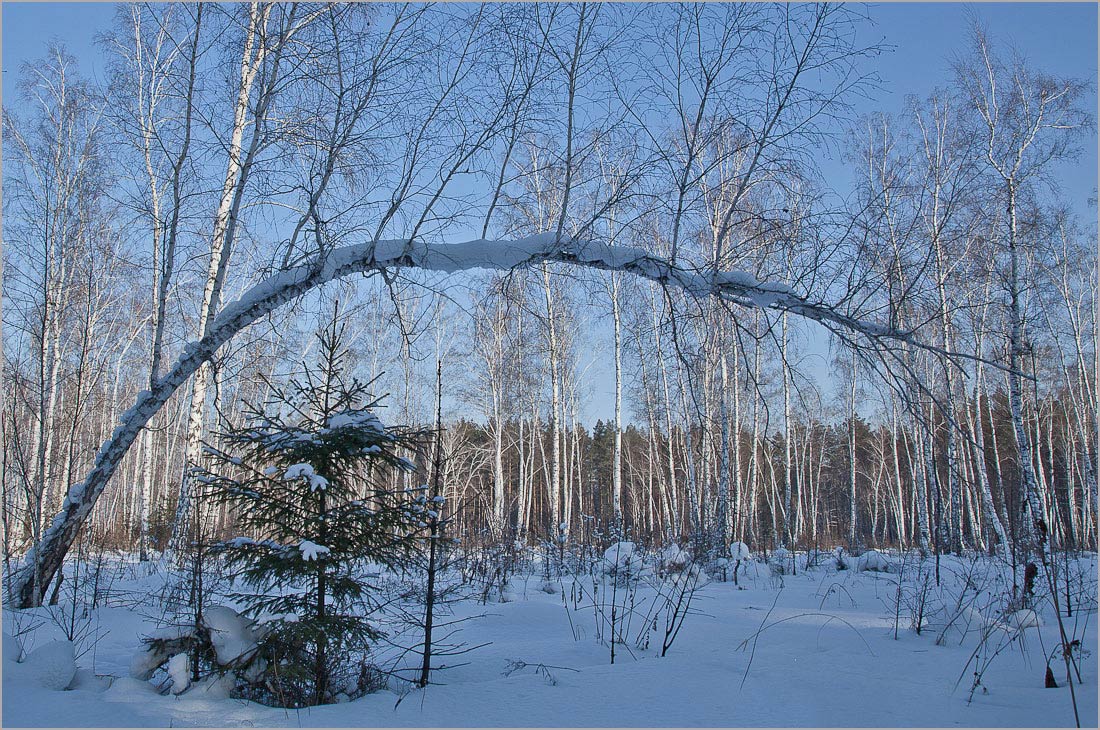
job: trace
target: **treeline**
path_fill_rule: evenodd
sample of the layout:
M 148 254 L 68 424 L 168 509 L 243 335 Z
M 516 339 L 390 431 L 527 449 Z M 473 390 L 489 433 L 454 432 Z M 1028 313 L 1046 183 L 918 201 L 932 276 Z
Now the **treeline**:
M 791 539 L 798 548 L 848 546 L 852 464 L 848 433 L 855 431 L 856 546 L 917 547 L 921 529 L 917 499 L 923 499 L 928 516 L 945 515 L 948 478 L 945 461 L 937 462 L 937 473 L 923 473 L 917 464 L 927 444 L 919 432 L 886 424 L 871 425 L 858 416 L 855 421 L 795 423 L 791 427 L 792 471 Z M 622 433 L 622 526 L 616 527 L 611 483 L 615 436 L 613 423 L 598 421 L 590 432 L 580 425 L 567 430 L 563 514 L 569 536 L 611 536 L 617 528 L 633 538 L 657 544 L 713 528 L 721 463 L 720 446 L 696 431 L 688 437 L 677 427 L 671 435 L 628 425 Z M 1096 549 L 1095 499 L 1086 487 L 1086 468 L 1067 405 L 1055 398 L 1040 406 L 1045 415 L 1037 425 L 1036 469 L 1044 486 L 1044 510 L 1058 545 L 1073 549 Z M 1020 479 L 1013 459 L 1002 452 L 1011 449 L 1013 434 L 1005 393 L 999 392 L 982 405 L 983 451 L 967 447 L 961 460 L 963 548 L 990 551 L 998 542 L 978 486 L 982 477 L 991 484 L 995 511 L 1011 538 L 1019 528 L 1021 510 L 1011 486 Z M 742 468 L 727 475 L 732 487 L 731 535 L 767 550 L 784 543 L 785 440 L 782 432 L 764 436 L 743 430 L 738 437 L 740 453 L 729 462 Z M 504 494 L 507 526 L 520 540 L 545 539 L 550 518 L 545 481 L 548 434 L 546 424 L 505 423 Z M 492 518 L 492 430 L 464 419 L 449 426 L 447 481 L 453 496 L 464 506 L 459 523 L 464 534 L 482 535 Z M 930 524 L 931 547 L 948 550 L 946 527 Z M 689 438 L 707 447 L 688 456 L 685 445 Z M 688 493 L 693 469 L 701 487 L 698 494 Z M 932 446 L 941 455 L 946 445 L 942 431 Z M 931 481 L 919 491 L 917 478 Z
M 950 549 L 944 517 L 948 498 L 945 423 L 938 423 L 938 435 L 930 445 L 920 430 L 894 423 L 870 424 L 858 415 L 855 420 L 797 420 L 791 424 L 791 543 L 800 548 L 848 545 L 854 476 L 856 546 L 918 546 L 924 528 L 933 548 Z M 612 487 L 616 428 L 602 419 L 590 430 L 575 422 L 563 432 L 561 518 L 567 536 L 580 540 L 622 534 L 654 545 L 714 529 L 722 439 L 674 426 L 670 439 L 665 431 L 628 424 L 621 433 L 621 523 L 616 522 Z M 962 537 L 965 548 L 991 551 L 999 542 L 979 486 L 989 484 L 996 514 L 1011 540 L 1022 516 L 1015 485 L 1020 479 L 1013 452 L 1013 431 L 1004 389 L 982 399 L 968 425 L 983 432 L 965 430 L 959 478 L 963 490 Z M 1096 549 L 1096 495 L 1088 489 L 1089 466 L 1069 399 L 1054 393 L 1037 407 L 1034 423 L 1035 468 L 1043 484 L 1044 510 L 1058 545 L 1072 549 Z M 748 543 L 769 549 L 785 543 L 786 438 L 783 430 L 768 434 L 760 428 L 731 435 L 739 450 L 727 460 L 731 490 L 730 534 Z M 501 425 L 505 537 L 526 542 L 546 540 L 552 534 L 548 484 L 551 433 L 545 420 L 509 420 Z M 445 425 L 443 481 L 448 499 L 458 507 L 452 529 L 475 540 L 498 539 L 492 531 L 494 508 L 494 429 L 464 418 Z M 132 550 L 141 544 L 142 506 L 139 488 L 146 456 L 140 449 L 128 462 L 96 510 L 89 539 L 102 548 Z M 154 551 L 166 549 L 173 530 L 183 461 L 184 412 L 177 407 L 175 428 L 164 428 L 152 442 L 154 448 L 148 544 Z M 57 452 L 62 475 L 86 470 L 95 447 L 108 435 L 112 422 L 106 392 L 91 396 L 86 411 L 100 414 L 65 430 L 75 437 Z M 9 548 L 17 553 L 33 539 L 33 514 L 14 491 L 6 502 L 5 523 Z M 211 532 L 225 536 L 235 535 L 233 515 L 221 511 Z M 920 468 L 931 445 L 936 472 Z M 918 499 L 930 522 L 922 528 Z M 855 461 L 850 448 L 850 435 L 855 434 Z M 223 415 L 239 423 L 240 413 Z M 722 431 L 711 423 L 711 435 Z

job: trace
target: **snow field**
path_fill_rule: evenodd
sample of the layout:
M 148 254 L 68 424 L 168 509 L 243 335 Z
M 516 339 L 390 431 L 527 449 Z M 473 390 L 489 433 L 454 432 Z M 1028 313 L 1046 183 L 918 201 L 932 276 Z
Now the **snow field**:
M 635 619 L 611 666 L 608 646 L 595 640 L 599 618 L 590 596 L 609 599 L 615 577 L 604 574 L 545 579 L 541 571 L 515 577 L 504 594 L 514 600 L 483 605 L 469 598 L 452 605 L 456 640 L 484 647 L 439 661 L 453 666 L 433 673 L 433 685 L 418 691 L 393 678 L 389 688 L 351 702 L 298 711 L 277 709 L 230 698 L 224 682 L 206 680 L 176 695 L 162 670 L 148 682 L 129 676 L 142 637 L 158 630 L 153 601 L 165 578 L 156 574 L 121 581 L 120 594 L 149 598 L 123 607 L 121 600 L 88 614 L 99 642 L 79 641 L 74 651 L 46 609 L 4 613 L 3 726 L 1073 726 L 1073 715 L 1063 664 L 1051 663 L 1059 689 L 1043 687 L 1046 657 L 1057 644 L 1057 627 L 1048 601 L 1007 614 L 992 612 L 1011 579 L 987 559 L 941 558 L 941 588 L 925 578 L 935 569 L 931 559 L 881 554 L 894 571 L 838 570 L 830 553 L 808 570 L 804 553 L 794 553 L 796 574 L 768 574 L 766 564 L 750 556 L 744 563 L 764 569 L 735 583 L 710 582 L 699 589 L 679 636 L 665 657 L 659 657 L 659 637 L 644 650 L 633 641 L 643 627 Z M 1095 555 L 1077 561 L 1088 600 L 1064 619 L 1092 654 L 1083 658 L 1077 700 L 1084 727 L 1097 721 Z M 239 652 L 242 621 L 228 610 L 207 619 L 226 626 L 219 654 Z M 1011 638 L 984 671 L 971 700 L 972 657 L 985 637 L 987 648 Z M 382 666 L 415 666 L 419 657 L 407 656 L 381 642 L 375 659 Z M 920 635 L 910 628 L 912 610 L 923 589 L 926 609 Z M 611 567 L 632 563 L 641 554 L 618 545 Z M 966 581 L 983 588 L 965 606 L 954 605 Z M 639 606 L 652 596 L 647 575 L 637 580 Z M 169 672 L 185 675 L 183 660 L 173 660 Z M 395 640 L 411 640 L 383 622 Z M 12 651 L 17 632 L 24 652 Z M 617 601 L 625 601 L 620 581 Z

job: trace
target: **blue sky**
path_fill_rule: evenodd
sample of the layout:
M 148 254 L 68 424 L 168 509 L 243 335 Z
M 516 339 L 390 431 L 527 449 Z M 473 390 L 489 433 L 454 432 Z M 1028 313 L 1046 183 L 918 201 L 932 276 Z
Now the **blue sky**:
M 1010 43 L 1046 73 L 1090 79 L 1095 86 L 1084 107 L 1096 110 L 1098 15 L 1096 3 L 949 3 L 880 3 L 868 5 L 868 13 L 875 24 L 865 29 L 864 39 L 868 42 L 881 41 L 894 47 L 879 57 L 875 66 L 884 83 L 875 99 L 860 103 L 861 111 L 901 111 L 906 94 L 924 96 L 951 78 L 951 58 L 967 49 L 972 16 L 978 18 L 988 29 L 997 45 Z M 1095 137 L 1087 144 L 1081 159 L 1075 164 L 1065 165 L 1061 176 L 1068 201 L 1079 214 L 1093 220 L 1097 212 L 1087 203 L 1097 186 L 1097 148 Z
M 860 114 L 878 111 L 900 113 L 908 93 L 923 96 L 949 81 L 951 58 L 966 50 L 972 16 L 984 23 L 998 45 L 1010 42 L 1045 72 L 1093 80 L 1094 87 L 1086 106 L 1096 109 L 1098 13 L 1096 3 L 1042 3 L 870 3 L 865 8 L 873 23 L 861 28 L 861 43 L 881 43 L 890 47 L 867 70 L 876 70 L 883 83 L 870 99 L 857 100 L 854 112 Z M 50 37 L 59 39 L 77 57 L 82 73 L 97 79 L 103 71 L 93 39 L 97 33 L 110 27 L 114 13 L 113 3 L 44 3 L 2 2 L 2 31 L 3 90 L 5 99 L 13 99 L 20 64 L 40 58 Z M 1081 158 L 1058 171 L 1066 201 L 1086 222 L 1096 220 L 1096 208 L 1089 203 L 1097 188 L 1097 151 L 1095 137 L 1087 142 Z M 591 399 L 584 421 L 590 423 L 610 416 L 613 379 L 598 357 L 589 372 Z M 849 168 L 826 157 L 820 166 L 832 186 L 844 192 L 852 178 Z M 809 367 L 825 365 L 826 347 L 823 339 L 811 335 L 805 344 L 806 354 L 818 362 Z
M 861 30 L 863 43 L 879 42 L 892 46 L 873 63 L 884 83 L 873 99 L 858 101 L 856 112 L 900 111 L 907 93 L 923 96 L 950 79 L 950 57 L 966 48 L 971 13 L 987 25 L 996 40 L 1011 42 L 1047 72 L 1097 80 L 1097 3 L 891 3 L 866 4 L 867 12 L 873 22 Z M 40 57 L 49 38 L 61 39 L 79 60 L 81 71 L 96 78 L 102 71 L 93 41 L 95 34 L 110 27 L 114 11 L 114 3 L 47 3 L 6 1 L 0 4 L 3 23 L 3 97 L 10 99 L 21 63 Z M 1097 155 L 1094 143 L 1077 165 L 1068 166 L 1064 178 L 1073 203 L 1083 214 L 1087 212 L 1086 202 L 1096 185 Z M 1091 105 L 1096 108 L 1095 89 Z

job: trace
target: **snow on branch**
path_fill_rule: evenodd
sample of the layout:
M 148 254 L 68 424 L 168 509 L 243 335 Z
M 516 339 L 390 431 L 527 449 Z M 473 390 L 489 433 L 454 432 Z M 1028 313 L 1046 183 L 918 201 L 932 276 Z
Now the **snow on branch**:
M 853 318 L 823 303 L 813 303 L 784 284 L 760 282 L 747 272 L 689 269 L 636 248 L 615 246 L 589 241 L 561 240 L 551 232 L 514 240 L 475 240 L 459 243 L 430 243 L 405 239 L 374 241 L 332 249 L 256 284 L 237 300 L 225 306 L 211 324 L 205 338 L 188 344 L 172 368 L 156 381 L 153 388 L 139 394 L 133 406 L 121 415 L 120 424 L 98 452 L 94 467 L 84 480 L 71 486 L 61 511 L 27 556 L 21 568 L 12 577 L 10 599 L 20 606 L 38 605 L 45 588 L 63 560 L 79 529 L 127 451 L 149 420 L 199 367 L 236 334 L 284 304 L 321 285 L 354 274 L 402 267 L 447 273 L 479 269 L 509 270 L 546 262 L 557 262 L 604 270 L 627 272 L 698 297 L 717 296 L 725 301 L 749 307 L 763 307 L 790 312 L 876 339 L 910 340 L 909 334 Z

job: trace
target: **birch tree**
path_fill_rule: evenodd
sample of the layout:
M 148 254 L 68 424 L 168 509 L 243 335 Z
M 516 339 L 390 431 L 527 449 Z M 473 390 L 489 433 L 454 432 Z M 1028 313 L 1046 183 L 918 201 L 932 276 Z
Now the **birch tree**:
M 1020 208 L 1029 195 L 1037 192 L 1052 163 L 1072 153 L 1075 137 L 1092 122 L 1079 105 L 1084 86 L 1080 81 L 1052 77 L 1035 70 L 1019 55 L 1002 62 L 983 30 L 975 29 L 971 55 L 956 66 L 957 82 L 974 117 L 974 123 L 984 149 L 983 164 L 995 187 L 994 199 L 1005 207 L 1002 239 L 1007 267 L 1006 283 L 1008 327 L 1006 338 L 1008 351 L 1007 374 L 1012 423 L 1021 478 L 1019 503 L 1026 508 L 1028 519 L 1024 523 L 1024 543 L 1031 549 L 1041 552 L 1050 528 L 1045 524 L 1030 441 L 1025 422 L 1023 397 L 1025 357 L 1029 348 L 1023 297 L 1030 286 L 1024 261 L 1031 244 L 1021 227 Z

